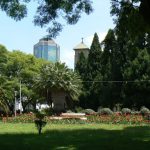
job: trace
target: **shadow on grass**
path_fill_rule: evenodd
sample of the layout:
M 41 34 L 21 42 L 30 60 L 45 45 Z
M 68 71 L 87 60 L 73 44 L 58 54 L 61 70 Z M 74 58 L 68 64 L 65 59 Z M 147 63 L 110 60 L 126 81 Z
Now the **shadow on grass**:
M 64 130 L 60 131 L 61 130 L 49 130 L 40 135 L 36 134 L 0 134 L 0 150 L 131 150 L 135 149 L 136 150 L 146 150 L 150 149 L 150 127 L 146 127 L 142 126 L 144 127 L 129 127 L 125 128 L 122 130 L 109 130 L 97 129 L 93 129 L 67 130 L 69 131 Z

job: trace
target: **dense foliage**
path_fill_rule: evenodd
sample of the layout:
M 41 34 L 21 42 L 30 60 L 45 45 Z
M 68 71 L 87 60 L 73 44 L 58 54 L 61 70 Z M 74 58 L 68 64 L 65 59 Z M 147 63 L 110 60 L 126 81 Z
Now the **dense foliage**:
M 41 27 L 44 27 L 50 24 L 50 27 L 46 30 L 51 34 L 49 35 L 54 37 L 57 36 L 64 26 L 62 22 L 59 21 L 60 18 L 65 20 L 68 24 L 76 24 L 80 18 L 83 12 L 84 13 L 89 14 L 93 11 L 92 4 L 92 0 L 61 0 L 57 1 L 51 0 L 41 0 L 37 2 L 37 8 L 36 13 L 34 17 L 34 24 Z M 128 17 L 128 22 L 126 25 L 131 27 L 129 28 L 136 32 L 133 33 L 135 33 L 141 29 L 141 22 L 146 22 L 145 26 L 150 25 L 150 21 L 149 17 L 150 11 L 150 4 L 149 0 L 109 0 L 112 4 L 112 10 L 111 12 L 114 16 L 114 14 L 119 18 L 119 22 L 127 22 L 123 19 Z M 27 16 L 28 12 L 28 6 L 27 4 L 33 0 L 31 0 L 1 0 L 0 3 L 0 10 L 5 12 L 8 16 L 18 21 L 22 19 Z M 136 28 L 133 27 L 136 26 Z
M 54 65 L 41 61 L 37 61 L 33 56 L 27 55 L 17 51 L 11 53 L 7 51 L 5 47 L 1 46 L 0 47 L 0 105 L 3 109 L 7 108 L 13 112 L 13 106 L 14 90 L 18 90 L 20 81 L 22 82 L 22 94 L 24 98 L 23 104 L 24 110 L 30 102 L 34 108 L 36 103 L 42 101 L 42 97 L 47 98 L 51 101 L 51 96 L 52 89 L 62 89 L 68 93 L 71 98 L 76 99 L 79 95 L 80 88 L 82 88 L 82 94 L 80 97 L 79 105 L 84 108 L 91 108 L 95 110 L 100 106 L 113 108 L 119 106 L 132 108 L 136 109 L 142 106 L 150 107 L 150 99 L 149 101 L 150 93 L 150 71 L 149 67 L 150 63 L 150 32 L 149 28 L 150 22 L 149 18 L 150 10 L 150 4 L 149 0 L 111 0 L 112 7 L 111 8 L 111 13 L 114 17 L 115 28 L 109 30 L 103 42 L 100 44 L 97 33 L 94 36 L 90 50 L 88 59 L 87 60 L 81 52 L 79 60 L 76 66 L 76 70 L 80 75 L 83 82 L 83 87 L 79 86 L 81 82 L 76 73 L 75 74 L 64 65 L 58 63 Z M 35 25 L 38 25 L 42 27 L 51 23 L 52 27 L 48 29 L 52 36 L 55 36 L 62 28 L 62 24 L 57 22 L 58 18 L 63 17 L 70 24 L 75 24 L 81 16 L 82 12 L 89 14 L 92 12 L 91 0 L 62 0 L 58 1 L 44 0 L 39 3 L 34 21 Z M 32 0 L 17 0 L 10 1 L 0 0 L 0 9 L 16 20 L 20 20 L 26 16 L 27 12 L 27 8 L 26 4 Z M 40 89 L 42 96 L 35 94 L 37 90 L 36 85 Z M 43 65 L 42 69 L 39 68 Z M 74 84 L 70 84 L 71 81 Z
M 19 103 L 20 101 L 20 84 L 21 86 L 21 92 L 23 111 L 25 112 L 31 108 L 32 110 L 36 110 L 36 104 L 39 103 L 46 103 L 51 104 L 46 100 L 50 98 L 50 96 L 47 92 L 51 93 L 54 88 L 57 92 L 57 90 L 62 89 L 66 92 L 71 100 L 77 100 L 80 93 L 81 83 L 79 76 L 70 69 L 69 70 L 65 64 L 58 63 L 54 64 L 40 59 L 38 59 L 31 55 L 24 54 L 23 52 L 17 51 L 9 52 L 4 46 L 0 45 L 0 111 L 4 111 L 4 110 L 10 113 L 13 113 L 14 109 L 14 100 L 15 98 L 14 91 L 18 91 L 17 92 L 16 98 Z M 50 99 L 52 104 L 53 99 Z
M 41 27 L 44 27 L 50 24 L 50 26 L 47 30 L 50 34 L 51 37 L 54 37 L 58 35 L 58 34 L 62 29 L 64 25 L 61 23 L 59 21 L 60 18 L 65 20 L 67 23 L 68 24 L 76 24 L 80 18 L 82 13 L 90 14 L 92 11 L 93 10 L 91 4 L 93 3 L 89 0 L 56 0 L 58 1 L 50 0 L 41 0 L 36 2 L 37 4 L 37 8 L 36 13 L 34 17 L 34 24 Z M 0 3 L 0 10 L 4 11 L 10 17 L 18 21 L 22 19 L 27 16 L 28 10 L 27 3 L 31 2 L 33 0 L 6 0 L 1 0 Z
M 56 93 L 61 90 L 62 91 L 64 91 L 68 97 L 74 100 L 78 100 L 78 96 L 80 95 L 81 91 L 82 83 L 78 75 L 79 74 L 74 73 L 73 70 L 69 69 L 65 64 L 63 64 L 56 62 L 58 63 L 53 64 L 49 64 L 43 65 L 41 69 L 40 68 L 40 73 L 37 77 L 36 79 L 36 83 L 35 87 L 38 88 L 40 94 L 45 93 L 46 93 L 46 98 L 50 98 L 49 99 L 50 104 L 52 102 L 51 98 L 52 96 L 51 94 L 56 91 Z
M 113 108 L 118 106 L 116 105 L 118 104 L 123 107 L 135 108 L 135 109 L 139 108 L 143 106 L 149 107 L 150 105 L 149 95 L 150 91 L 149 87 L 150 85 L 150 71 L 149 67 L 150 63 L 150 51 L 149 46 L 150 42 L 149 38 L 150 34 L 147 30 L 147 32 L 142 31 L 141 34 L 137 34 L 133 39 L 130 35 L 131 32 L 128 30 L 127 26 L 116 26 L 115 30 L 109 30 L 104 40 L 101 44 L 104 50 L 98 52 L 97 50 L 100 44 L 94 35 L 93 43 L 98 43 L 97 46 L 91 47 L 88 59 L 86 65 L 81 63 L 80 64 L 81 66 L 76 67 L 77 72 L 81 67 L 83 70 L 79 72 L 82 77 L 84 81 L 84 87 L 85 87 L 83 96 L 80 97 L 80 105 L 85 108 L 92 108 L 96 110 L 100 106 Z

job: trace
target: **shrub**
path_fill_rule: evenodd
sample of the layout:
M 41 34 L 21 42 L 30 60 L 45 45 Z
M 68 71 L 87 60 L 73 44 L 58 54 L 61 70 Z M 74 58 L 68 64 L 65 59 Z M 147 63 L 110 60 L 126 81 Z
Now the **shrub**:
M 140 113 L 144 116 L 150 114 L 150 110 L 147 108 L 143 106 L 142 108 L 141 106 Z
M 83 112 L 84 109 L 81 107 L 76 107 L 75 110 L 75 112 L 79 113 Z
M 98 114 L 103 115 L 112 115 L 113 113 L 113 111 L 111 109 L 107 108 L 101 108 L 99 109 L 98 110 Z
M 86 109 L 81 112 L 85 113 L 87 115 L 92 115 L 97 113 L 93 110 L 91 109 L 90 109 Z
M 53 108 L 45 108 L 41 110 L 41 113 L 47 115 L 45 116 L 50 116 L 54 115 L 54 111 Z
M 134 115 L 139 115 L 141 113 L 138 111 L 131 111 L 131 114 Z
M 150 123 L 150 115 L 147 115 L 143 117 L 146 121 L 146 122 Z
M 122 114 L 131 114 L 131 109 L 127 108 L 123 108 L 122 110 Z
M 73 113 L 73 111 L 71 110 L 67 110 L 66 113 Z
M 36 115 L 36 120 L 34 122 L 38 130 L 38 133 L 41 134 L 42 130 L 42 129 L 46 124 L 48 122 L 44 121 L 43 120 L 45 116 L 45 115 L 40 112 L 37 112 Z
M 45 116 L 43 113 L 39 112 L 36 113 L 36 118 L 40 120 L 43 120 Z

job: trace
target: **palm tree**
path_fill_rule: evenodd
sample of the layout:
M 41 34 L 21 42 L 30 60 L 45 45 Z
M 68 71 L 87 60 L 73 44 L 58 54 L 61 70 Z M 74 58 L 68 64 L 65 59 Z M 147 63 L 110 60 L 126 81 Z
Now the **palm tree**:
M 77 100 L 79 95 L 81 91 L 81 81 L 78 75 L 66 66 L 65 66 L 64 62 L 63 64 L 59 63 L 51 64 L 51 63 L 46 65 L 41 68 L 41 71 L 36 80 L 36 88 L 40 89 L 41 92 L 49 92 L 47 93 L 51 94 L 51 98 L 54 105 L 54 110 L 58 112 L 64 111 L 66 106 L 65 97 L 68 95 L 73 100 Z

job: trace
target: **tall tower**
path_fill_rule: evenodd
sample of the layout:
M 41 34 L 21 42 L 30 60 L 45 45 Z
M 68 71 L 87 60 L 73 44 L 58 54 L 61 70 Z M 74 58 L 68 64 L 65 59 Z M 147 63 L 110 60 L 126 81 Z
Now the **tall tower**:
M 54 63 L 60 61 L 60 49 L 59 45 L 55 43 L 55 41 L 48 37 L 43 37 L 45 38 L 40 39 L 38 43 L 34 45 L 34 56 L 38 58 L 41 58 Z
M 82 37 L 82 42 L 75 47 L 74 46 L 75 56 L 74 65 L 75 67 L 77 63 L 79 59 L 79 57 L 81 52 L 84 54 L 85 58 L 88 58 L 89 52 L 89 48 L 84 44 L 83 39 Z

